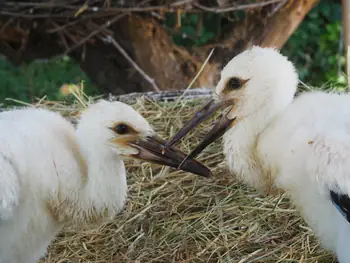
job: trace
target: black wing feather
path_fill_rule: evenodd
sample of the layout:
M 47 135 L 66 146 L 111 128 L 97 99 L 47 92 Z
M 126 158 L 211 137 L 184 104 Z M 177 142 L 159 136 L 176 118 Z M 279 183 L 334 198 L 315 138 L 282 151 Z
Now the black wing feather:
M 345 217 L 348 222 L 350 222 L 350 199 L 348 195 L 344 194 L 339 194 L 331 190 L 330 192 L 330 196 L 333 203 L 344 217 Z

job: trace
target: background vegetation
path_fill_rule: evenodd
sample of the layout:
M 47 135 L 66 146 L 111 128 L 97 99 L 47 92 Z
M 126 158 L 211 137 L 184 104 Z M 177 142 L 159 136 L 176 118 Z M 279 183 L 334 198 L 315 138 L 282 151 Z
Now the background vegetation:
M 343 52 L 341 32 L 341 6 L 340 2 L 324 0 L 320 2 L 307 16 L 298 29 L 283 47 L 282 53 L 290 57 L 297 67 L 301 80 L 313 86 L 334 86 L 340 89 L 345 86 L 344 68 L 345 60 Z M 37 61 L 17 67 L 10 64 L 4 58 L 0 58 L 0 101 L 9 98 L 29 102 L 33 99 L 42 97 L 46 94 L 50 100 L 61 99 L 58 88 L 65 83 L 79 83 L 81 79 L 85 81 L 85 92 L 89 95 L 96 95 L 99 91 L 89 80 L 76 63 L 69 56 L 45 61 Z M 245 13 L 235 12 L 233 16 L 229 18 L 213 14 L 206 15 L 203 20 L 203 27 L 199 36 L 196 29 L 198 17 L 196 14 L 188 15 L 183 15 L 181 25 L 176 33 L 172 33 L 174 42 L 179 45 L 189 47 L 208 43 L 215 38 L 218 30 L 227 30 L 222 20 L 233 19 L 242 19 Z M 173 15 L 168 15 L 165 25 L 172 29 L 174 21 Z

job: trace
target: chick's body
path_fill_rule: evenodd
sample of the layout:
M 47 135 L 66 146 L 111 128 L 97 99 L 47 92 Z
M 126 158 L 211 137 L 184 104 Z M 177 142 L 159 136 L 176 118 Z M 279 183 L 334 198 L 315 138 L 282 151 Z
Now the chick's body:
M 58 114 L 45 110 L 28 109 L 0 113 L 0 142 L 1 146 L 0 163 L 0 263 L 34 263 L 45 254 L 48 245 L 65 224 L 74 224 L 91 222 L 96 223 L 105 218 L 110 218 L 122 208 L 126 194 L 126 183 L 124 163 L 116 154 L 100 162 L 96 160 L 88 166 L 86 162 L 86 156 L 82 154 L 81 148 L 87 148 L 91 155 L 96 150 L 96 159 L 100 153 L 98 148 L 90 148 L 90 142 L 81 144 L 72 125 Z M 104 214 L 107 207 L 109 215 Z M 93 176 L 94 171 L 100 173 Z M 91 142 L 95 139 L 92 135 Z
M 212 100 L 206 110 L 201 110 L 171 139 L 168 145 L 172 145 L 186 134 L 194 125 L 198 125 L 211 110 L 219 108 L 226 103 L 230 103 L 230 108 L 214 126 L 201 142 L 188 156 L 194 157 L 223 132 L 223 146 L 225 157 L 230 171 L 237 176 L 245 183 L 268 194 L 284 191 L 289 193 L 292 201 L 298 208 L 304 218 L 321 241 L 323 246 L 336 254 L 340 263 L 350 263 L 350 250 L 347 246 L 350 242 L 350 95 L 315 91 L 303 93 L 295 98 L 298 81 L 298 76 L 293 64 L 276 50 L 271 48 L 252 47 L 233 58 L 223 69 Z
M 330 192 L 333 191 L 340 195 L 350 196 L 350 95 L 321 92 L 306 92 L 294 99 L 297 83 L 297 76 L 292 67 L 290 62 L 276 52 L 270 49 L 253 48 L 252 51 L 246 51 L 253 53 L 252 74 L 241 94 L 233 95 L 238 101 L 229 114 L 237 116 L 238 120 L 236 124 L 226 132 L 223 138 L 224 150 L 230 170 L 246 183 L 251 186 L 269 193 L 275 190 L 286 190 L 290 195 L 292 200 L 322 243 L 323 247 L 335 253 L 341 263 L 350 262 L 350 250 L 346 247 L 350 240 L 350 224 L 332 201 Z M 241 76 L 239 68 L 235 71 L 229 64 L 225 70 L 230 70 L 231 76 Z M 269 65 L 262 69 L 260 61 L 264 60 L 264 56 L 271 56 Z M 277 70 L 270 70 L 273 66 Z M 262 58 L 258 58 L 259 52 Z
M 238 124 L 224 135 L 224 144 L 225 154 L 231 171 L 236 174 L 245 182 L 251 186 L 261 190 L 268 194 L 278 189 L 287 190 L 303 217 L 320 239 L 325 248 L 337 254 L 339 249 L 345 253 L 349 250 L 340 248 L 350 241 L 350 224 L 342 215 L 331 201 L 330 194 L 331 189 L 335 190 L 340 189 L 342 193 L 350 193 L 350 131 L 350 95 L 327 94 L 319 92 L 314 92 L 301 95 L 283 111 L 265 128 L 256 136 L 249 137 L 242 126 L 244 123 Z M 245 138 L 246 144 L 239 143 L 235 144 L 228 142 L 239 138 Z M 350 253 L 345 256 L 350 260 Z
M 120 102 L 109 102 L 101 100 L 83 111 L 76 129 L 59 114 L 47 110 L 30 108 L 0 113 L 0 263 L 35 263 L 45 254 L 47 247 L 62 227 L 90 223 L 99 223 L 106 219 L 112 219 L 123 207 L 127 193 L 126 171 L 123 158 L 139 159 L 177 168 L 186 154 L 175 148 L 163 155 L 162 148 L 164 140 L 158 137 L 147 121 L 130 106 Z M 198 161 L 189 161 L 182 170 L 209 177 L 211 171 Z

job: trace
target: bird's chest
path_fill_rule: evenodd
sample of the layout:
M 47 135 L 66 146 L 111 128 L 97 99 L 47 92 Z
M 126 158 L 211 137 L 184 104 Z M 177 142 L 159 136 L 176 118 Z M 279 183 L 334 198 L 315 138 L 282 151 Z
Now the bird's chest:
M 262 157 L 265 154 L 259 150 L 257 136 L 248 137 L 247 134 L 239 134 L 243 131 L 238 131 L 231 133 L 231 136 L 224 137 L 224 151 L 230 172 L 234 173 L 242 181 L 252 187 L 260 190 L 269 195 L 281 192 L 275 187 L 274 182 L 275 175 L 277 171 L 272 165 L 264 161 Z

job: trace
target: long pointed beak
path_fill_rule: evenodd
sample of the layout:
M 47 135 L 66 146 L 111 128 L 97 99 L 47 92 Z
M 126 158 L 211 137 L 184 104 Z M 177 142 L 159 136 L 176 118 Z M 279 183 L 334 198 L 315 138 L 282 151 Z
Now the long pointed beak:
M 194 128 L 207 119 L 213 114 L 220 109 L 233 105 L 234 101 L 230 100 L 219 102 L 215 102 L 215 100 L 211 99 L 198 111 L 195 113 L 194 117 L 181 128 L 165 145 L 163 152 L 164 153 L 168 151 L 168 147 L 172 146 L 181 139 Z M 229 119 L 226 115 L 222 115 L 221 119 L 215 123 L 212 129 L 206 135 L 200 143 L 193 149 L 191 153 L 186 156 L 180 164 L 179 169 L 189 161 L 197 156 L 207 147 L 216 140 L 222 136 L 233 123 L 236 119 Z
M 202 151 L 219 138 L 232 126 L 236 118 L 232 119 L 227 118 L 227 116 L 223 115 L 220 120 L 216 122 L 212 129 L 208 132 L 202 140 L 186 157 L 181 163 L 179 167 L 178 166 L 179 169 L 189 161 L 192 159 L 197 157 Z
M 195 160 L 189 160 L 179 168 L 182 161 L 186 158 L 186 154 L 174 147 L 167 149 L 166 153 L 162 153 L 166 141 L 161 138 L 157 136 L 154 136 L 143 139 L 139 139 L 135 141 L 129 141 L 128 144 L 133 147 L 138 149 L 139 153 L 132 157 L 155 163 L 168 166 L 195 174 L 200 175 L 205 177 L 209 177 L 212 175 L 210 169 L 201 163 Z
M 201 123 L 206 120 L 218 110 L 224 107 L 226 107 L 233 103 L 233 101 L 229 101 L 217 102 L 216 103 L 214 99 L 210 99 L 207 103 L 205 103 L 203 107 L 195 113 L 194 117 L 190 120 L 165 144 L 163 152 L 167 151 L 169 147 L 173 146 L 176 143 L 184 137 L 193 129 L 199 125 Z

